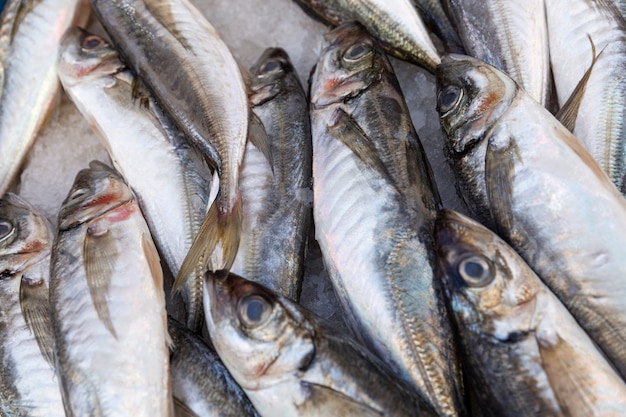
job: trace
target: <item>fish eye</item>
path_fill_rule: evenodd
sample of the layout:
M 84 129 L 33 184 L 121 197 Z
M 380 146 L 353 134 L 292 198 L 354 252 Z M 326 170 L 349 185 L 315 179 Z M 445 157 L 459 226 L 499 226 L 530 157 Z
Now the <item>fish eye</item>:
M 269 318 L 272 310 L 272 306 L 268 300 L 258 295 L 250 295 L 241 299 L 238 306 L 238 314 L 241 321 L 248 327 L 255 327 L 265 323 Z
M 459 275 L 468 286 L 477 287 L 487 286 L 493 280 L 494 276 L 490 262 L 482 256 L 476 255 L 471 255 L 460 260 L 457 266 L 457 270 Z
M 262 65 L 259 71 L 260 74 L 267 74 L 279 72 L 279 71 L 282 67 L 279 61 L 277 60 L 271 60 Z
M 73 192 L 69 197 L 68 201 L 73 200 L 79 199 L 80 198 L 87 194 L 89 190 L 86 188 L 79 188 Z
M 460 102 L 463 95 L 463 91 L 459 86 L 450 85 L 441 90 L 438 95 L 437 106 L 437 111 L 443 116 L 444 116 L 455 107 Z
M 365 43 L 358 43 L 350 47 L 344 52 L 343 57 L 346 61 L 354 61 L 358 60 L 372 52 L 372 49 L 370 45 Z
M 12 223 L 5 219 L 0 218 L 0 241 L 4 240 L 9 237 L 12 233 L 14 229 L 14 227 Z
M 105 43 L 103 39 L 99 37 L 94 35 L 89 35 L 91 36 L 88 36 L 82 41 L 81 46 L 83 49 L 90 50 L 94 49 L 104 44 Z

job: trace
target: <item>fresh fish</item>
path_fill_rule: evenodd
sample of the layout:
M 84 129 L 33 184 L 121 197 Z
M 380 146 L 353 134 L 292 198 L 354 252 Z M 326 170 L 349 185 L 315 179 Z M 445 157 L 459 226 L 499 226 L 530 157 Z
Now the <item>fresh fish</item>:
M 0 201 L 0 327 L 0 410 L 2 416 L 60 417 L 65 416 L 58 383 L 55 375 L 49 312 L 48 290 L 50 257 L 53 236 L 48 220 L 23 199 L 8 192 Z
M 221 256 L 214 255 L 209 266 L 212 271 L 230 268 L 236 255 L 240 237 L 242 206 L 238 187 L 240 167 L 243 159 L 248 128 L 249 108 L 245 84 L 238 66 L 232 55 L 215 30 L 198 9 L 187 0 L 91 0 L 95 13 L 122 55 L 124 61 L 152 91 L 155 98 L 196 146 L 210 158 L 219 175 L 219 191 L 216 201 L 211 207 L 178 277 L 179 282 L 200 267 L 206 267 L 215 248 L 221 243 Z
M 419 65 L 434 73 L 436 67 L 440 61 L 440 56 L 416 10 L 413 5 L 411 0 L 331 0 L 327 1 L 309 0 L 293 0 L 303 9 L 329 25 L 337 26 L 343 23 L 355 21 L 360 23 L 374 36 L 379 40 L 387 52 L 397 57 Z
M 191 410 L 197 417 L 229 417 L 258 416 L 245 394 L 237 384 L 219 359 L 216 352 L 204 343 L 201 338 L 185 328 L 169 317 L 169 332 L 172 338 L 173 345 L 170 357 L 170 363 L 172 378 L 172 388 L 174 399 L 177 404 L 183 404 L 182 408 Z
M 550 55 L 558 101 L 561 106 L 565 106 L 570 96 L 575 95 L 573 103 L 567 103 L 573 116 L 563 122 L 583 143 L 585 147 L 622 193 L 626 194 L 626 78 L 626 24 L 618 9 L 612 1 L 568 0 L 551 0 L 546 2 L 550 43 Z
M 162 274 L 158 254 L 134 196 L 119 174 L 101 162 L 93 161 L 89 168 L 79 172 L 73 186 L 61 207 L 51 259 L 50 299 L 58 378 L 67 416 L 173 416 L 169 369 L 168 337 Z
M 11 0 L 0 18 L 0 162 L 0 198 L 4 195 L 12 186 L 33 143 L 37 133 L 42 127 L 50 113 L 59 86 L 56 73 L 56 61 L 60 39 L 67 28 L 73 24 L 85 24 L 88 16 L 88 4 L 82 0 Z
M 152 97 L 135 98 L 133 92 L 136 79 L 119 59 L 118 53 L 104 39 L 78 28 L 71 28 L 63 38 L 58 66 L 60 78 L 65 90 L 90 124 L 99 134 L 116 167 L 133 188 L 154 238 L 173 275 L 178 274 L 185 257 L 204 219 L 209 202 L 211 172 L 198 151 L 189 147 L 184 137 L 167 117 L 160 113 Z M 202 297 L 203 271 L 200 267 L 183 284 L 183 296 L 187 311 L 187 326 L 199 332 L 202 326 Z
M 469 366 L 468 367 L 483 407 L 498 416 L 546 415 L 565 416 L 621 416 L 626 408 L 626 385 L 565 307 L 512 248 L 490 230 L 461 214 L 445 210 L 438 219 L 436 235 L 440 265 Z
M 520 1 L 516 0 L 445 0 L 444 4 L 459 33 L 468 54 L 484 61 L 509 74 L 531 96 L 545 106 L 549 104 L 550 94 L 552 90 L 550 75 L 550 52 L 548 44 L 548 32 L 543 0 Z
M 312 155 L 308 103 L 307 99 L 287 54 L 280 48 L 270 48 L 265 51 L 252 69 L 251 96 L 253 111 L 263 124 L 255 129 L 250 128 L 250 138 L 241 176 L 240 185 L 244 207 L 242 242 L 232 271 L 269 288 L 295 301 L 299 298 L 304 272 L 305 253 L 312 213 L 309 197 L 311 182 L 311 163 Z M 254 146 L 256 135 L 266 133 L 270 144 L 271 166 L 263 152 Z
M 455 55 L 445 58 L 438 69 L 438 108 L 450 153 L 457 157 L 456 168 L 463 172 L 462 178 L 473 178 L 473 187 L 461 187 L 467 193 L 476 193 L 490 211 L 496 231 L 517 251 L 537 274 L 553 291 L 621 373 L 626 377 L 626 305 L 623 301 L 626 296 L 626 216 L 626 201 L 578 140 L 545 109 L 518 87 L 510 77 L 493 67 L 473 58 Z
M 463 415 L 461 377 L 449 322 L 431 262 L 433 226 L 440 200 L 427 159 L 410 119 L 409 113 L 391 65 L 378 45 L 359 25 L 345 24 L 326 34 L 322 52 L 311 80 L 311 119 L 313 138 L 314 210 L 316 236 L 333 284 L 348 319 L 359 338 L 392 366 L 395 372 L 421 392 L 440 415 Z
M 232 274 L 220 280 L 207 275 L 204 303 L 208 329 L 217 351 L 235 380 L 239 383 L 262 416 L 436 416 L 427 405 L 397 380 L 377 358 L 349 338 L 324 326 L 321 321 L 290 300 L 260 285 Z
M 462 42 L 457 33 L 456 30 L 450 21 L 444 9 L 440 0 L 412 0 L 415 6 L 425 24 L 434 32 L 445 45 L 447 52 L 452 53 L 465 53 Z

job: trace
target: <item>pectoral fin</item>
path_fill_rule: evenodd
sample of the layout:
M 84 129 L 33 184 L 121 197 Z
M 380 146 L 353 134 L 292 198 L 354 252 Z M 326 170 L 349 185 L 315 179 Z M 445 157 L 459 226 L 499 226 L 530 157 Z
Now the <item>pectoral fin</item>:
M 377 410 L 342 393 L 325 386 L 302 381 L 301 386 L 302 390 L 306 392 L 306 399 L 302 404 L 296 405 L 302 415 L 306 415 L 313 414 L 323 416 L 342 416 L 380 417 L 386 415 L 381 411 Z
M 19 296 L 22 313 L 30 331 L 34 335 L 41 353 L 53 369 L 54 367 L 54 359 L 49 308 L 49 292 L 48 287 L 43 279 L 32 279 L 24 275 L 21 280 Z
M 83 259 L 85 267 L 86 278 L 93 304 L 100 319 L 115 338 L 117 337 L 113 324 L 111 320 L 109 308 L 107 302 L 107 297 L 114 268 L 114 264 L 119 255 L 115 240 L 107 230 L 103 231 L 96 231 L 92 230 L 90 225 L 83 244 Z
M 175 397 L 173 398 L 174 402 L 174 413 L 175 417 L 199 417 L 198 415 L 179 399 Z
M 492 137 L 489 141 L 488 147 L 485 159 L 485 179 L 487 195 L 492 218 L 493 218 L 498 233 L 502 236 L 507 236 L 513 229 L 513 217 L 512 213 L 513 195 L 512 185 L 514 173 L 515 159 L 519 157 L 514 140 L 510 137 L 503 146 L 503 142 Z
M 272 157 L 270 140 L 262 123 L 260 119 L 252 112 L 250 112 L 250 119 L 248 127 L 248 140 L 265 156 L 273 171 Z

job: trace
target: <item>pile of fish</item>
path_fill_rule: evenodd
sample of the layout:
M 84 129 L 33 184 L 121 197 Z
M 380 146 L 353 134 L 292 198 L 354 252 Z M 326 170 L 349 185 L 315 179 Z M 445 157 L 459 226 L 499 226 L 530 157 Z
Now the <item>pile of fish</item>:
M 188 0 L 13 0 L 2 11 L 0 37 L 0 416 L 311 416 L 626 415 L 626 199 L 626 26 L 622 2 L 577 0 L 391 1 L 361 0 L 295 1 L 308 13 L 334 27 L 324 35 L 306 94 L 285 50 L 269 47 L 249 70 L 240 66 L 207 18 Z M 58 211 L 56 226 L 19 194 L 17 178 L 34 140 L 55 105 L 55 92 L 60 85 L 105 146 L 111 163 L 94 161 L 79 172 Z M 416 64 L 437 77 L 437 109 L 457 189 L 472 217 L 444 208 L 432 170 L 387 53 Z M 309 234 L 312 227 L 349 331 L 344 333 L 299 305 Z M 84 30 L 91 12 L 110 40 Z M 37 54 L 37 71 L 25 65 L 28 54 Z M 181 293 L 182 310 L 165 302 Z

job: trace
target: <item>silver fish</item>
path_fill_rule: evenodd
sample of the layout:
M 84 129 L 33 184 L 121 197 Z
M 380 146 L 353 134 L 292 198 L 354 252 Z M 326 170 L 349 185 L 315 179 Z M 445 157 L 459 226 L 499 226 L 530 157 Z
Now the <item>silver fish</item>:
M 567 110 L 573 113 L 564 123 L 583 143 L 586 148 L 622 193 L 626 195 L 626 79 L 623 75 L 626 71 L 626 24 L 617 7 L 610 1 L 570 0 L 548 0 L 546 4 L 550 44 L 550 58 L 559 105 L 573 107 Z M 573 94 L 573 104 L 567 102 Z
M 421 393 L 442 416 L 463 414 L 461 377 L 450 326 L 432 266 L 432 231 L 440 200 L 425 153 L 415 131 L 391 65 L 375 41 L 359 25 L 345 24 L 326 34 L 322 52 L 311 80 L 311 118 L 313 142 L 314 212 L 316 235 L 335 290 L 351 325 L 360 339 L 393 367 L 394 371 Z
M 172 389 L 176 407 L 190 411 L 198 417 L 228 417 L 259 416 L 242 390 L 233 379 L 212 348 L 206 345 L 199 336 L 188 330 L 171 318 L 168 321 L 173 344 L 170 360 L 172 379 Z
M 493 67 L 470 57 L 446 56 L 438 69 L 438 108 L 450 151 L 457 159 L 456 168 L 464 172 L 463 178 L 471 178 L 474 171 L 473 188 L 463 188 L 466 193 L 474 192 L 491 214 L 496 231 L 515 249 L 568 308 L 579 323 L 600 347 L 622 375 L 626 377 L 626 305 L 622 302 L 626 294 L 626 241 L 626 201 L 578 140 L 545 109 L 518 87 L 510 77 Z
M 249 279 L 262 284 L 293 300 L 298 300 L 304 273 L 304 259 L 312 213 L 309 197 L 311 180 L 311 163 L 312 155 L 308 103 L 307 99 L 287 55 L 282 49 L 270 48 L 264 52 L 251 71 L 251 99 L 254 114 L 263 122 L 257 129 L 261 135 L 267 132 L 271 158 L 270 164 L 262 152 L 253 145 L 256 140 L 251 124 L 250 137 L 242 171 L 240 184 L 244 206 L 242 242 L 232 271 Z
M 0 202 L 0 329 L 0 415 L 6 416 L 59 417 L 65 416 L 59 388 L 55 373 L 49 312 L 48 290 L 50 257 L 53 236 L 49 221 L 27 202 L 16 195 L 8 192 Z
M 548 104 L 552 90 L 550 74 L 550 50 L 548 44 L 548 31 L 543 0 L 520 1 L 516 0 L 445 0 L 446 9 L 458 30 L 467 54 L 482 60 L 509 74 L 533 98 L 545 106 Z
M 593 342 L 554 294 L 549 290 L 517 253 L 495 234 L 476 222 L 460 214 L 444 210 L 438 219 L 436 236 L 439 260 L 467 359 L 469 372 L 479 395 L 482 407 L 499 416 L 542 415 L 568 416 L 621 415 L 626 408 L 626 385 Z
M 413 7 L 412 0 L 333 0 L 329 1 L 307 0 L 295 0 L 295 2 L 305 10 L 311 12 L 322 21 L 334 26 L 349 22 L 356 21 L 360 23 L 374 36 L 380 41 L 388 53 L 421 66 L 434 73 L 435 68 L 440 61 L 440 56 L 415 8 Z
M 208 329 L 217 351 L 235 380 L 239 383 L 262 416 L 432 416 L 436 415 L 421 400 L 401 384 L 377 358 L 350 339 L 327 328 L 316 318 L 295 303 L 257 284 L 232 274 L 223 279 L 216 279 L 207 274 L 204 303 Z
M 103 39 L 78 28 L 71 28 L 63 38 L 58 66 L 60 78 L 65 90 L 90 124 L 97 132 L 108 151 L 115 166 L 133 188 L 154 238 L 173 275 L 178 274 L 187 253 L 204 219 L 209 202 L 209 192 L 211 188 L 211 173 L 201 154 L 187 144 L 185 138 L 165 115 L 161 114 L 152 97 L 148 95 L 138 99 L 134 98 L 133 89 L 136 79 L 119 59 L 118 53 Z M 183 282 L 183 295 L 187 312 L 187 325 L 198 332 L 202 325 L 202 296 L 203 272 L 200 268 Z
M 209 267 L 212 271 L 230 268 L 236 255 L 240 237 L 242 206 L 238 187 L 240 168 L 244 154 L 248 128 L 249 108 L 245 84 L 236 61 L 213 27 L 189 0 L 91 0 L 94 11 L 128 65 L 151 90 L 155 98 L 196 146 L 205 153 L 215 166 L 220 178 L 218 196 L 209 211 L 178 276 L 177 285 L 199 267 L 206 267 L 216 246 L 220 248 L 212 258 Z
M 158 255 L 134 195 L 117 172 L 96 160 L 88 168 L 79 172 L 73 186 L 61 207 L 51 259 L 50 301 L 58 377 L 67 416 L 173 416 L 169 368 L 168 336 L 162 273 Z
M 412 0 L 415 6 L 425 24 L 437 35 L 444 44 L 448 53 L 465 53 L 462 43 L 456 30 L 449 19 L 440 0 Z
M 88 4 L 83 0 L 10 0 L 1 16 L 0 37 L 0 162 L 0 197 L 10 189 L 38 132 L 50 114 L 59 85 L 56 73 L 56 61 L 60 39 L 67 28 L 73 24 L 86 23 L 88 15 Z

